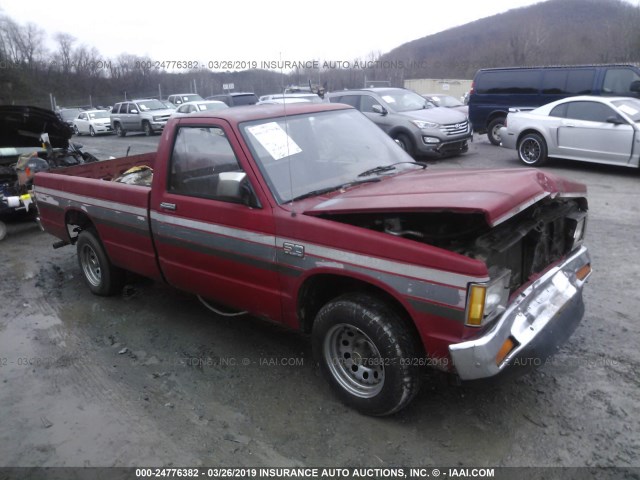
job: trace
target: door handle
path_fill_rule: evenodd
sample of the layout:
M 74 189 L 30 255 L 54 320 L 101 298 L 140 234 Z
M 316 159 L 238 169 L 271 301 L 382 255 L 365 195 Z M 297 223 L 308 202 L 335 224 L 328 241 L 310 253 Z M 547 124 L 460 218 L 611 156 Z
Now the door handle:
M 176 204 L 172 203 L 165 202 L 161 202 L 159 207 L 163 209 L 175 211 L 176 209 Z

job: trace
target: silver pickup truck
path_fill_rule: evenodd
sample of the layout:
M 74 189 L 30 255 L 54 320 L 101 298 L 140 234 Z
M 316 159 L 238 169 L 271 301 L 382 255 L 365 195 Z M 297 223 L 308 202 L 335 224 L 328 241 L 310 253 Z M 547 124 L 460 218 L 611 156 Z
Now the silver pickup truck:
M 118 136 L 124 137 L 128 131 L 142 131 L 148 136 L 152 135 L 156 132 L 161 132 L 164 128 L 168 119 L 174 110 L 166 108 L 165 104 L 155 99 L 142 99 L 123 102 L 115 104 L 111 112 L 110 119 L 111 126 Z

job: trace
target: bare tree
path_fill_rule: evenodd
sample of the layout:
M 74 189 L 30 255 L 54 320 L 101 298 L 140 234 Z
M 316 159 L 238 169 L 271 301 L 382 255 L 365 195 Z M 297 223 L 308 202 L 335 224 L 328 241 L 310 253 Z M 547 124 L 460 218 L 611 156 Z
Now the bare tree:
M 57 33 L 54 37 L 58 43 L 58 50 L 56 56 L 60 63 L 62 74 L 69 74 L 72 69 L 72 56 L 73 46 L 76 40 L 75 36 L 65 33 Z

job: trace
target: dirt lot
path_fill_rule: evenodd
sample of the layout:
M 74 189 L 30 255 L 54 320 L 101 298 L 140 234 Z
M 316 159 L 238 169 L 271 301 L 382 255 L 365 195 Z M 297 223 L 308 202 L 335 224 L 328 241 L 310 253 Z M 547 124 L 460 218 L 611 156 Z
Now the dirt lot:
M 220 318 L 203 308 L 192 296 L 134 277 L 121 296 L 109 299 L 92 296 L 82 282 L 73 247 L 52 250 L 53 238 L 26 224 L 12 224 L 10 236 L 0 244 L 2 310 L 0 314 L 0 466 L 375 466 L 640 466 L 640 296 L 635 292 L 640 271 L 640 175 L 635 171 L 557 161 L 546 169 L 587 183 L 591 209 L 587 235 L 595 272 L 585 290 L 587 313 L 578 330 L 553 361 L 528 376 L 496 385 L 454 387 L 441 374 L 428 373 L 424 388 L 410 407 L 394 417 L 381 419 L 362 416 L 338 403 L 313 362 L 307 337 L 252 318 Z M 513 152 L 495 148 L 478 136 L 465 156 L 433 163 L 432 168 L 521 168 Z M 103 157 L 123 154 L 131 144 L 131 155 L 154 149 L 159 137 L 81 138 L 87 149 Z

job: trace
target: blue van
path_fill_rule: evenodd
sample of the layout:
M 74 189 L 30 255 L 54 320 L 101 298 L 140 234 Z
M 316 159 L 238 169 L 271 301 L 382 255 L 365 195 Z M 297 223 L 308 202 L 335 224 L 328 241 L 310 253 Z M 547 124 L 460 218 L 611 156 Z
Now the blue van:
M 482 69 L 477 72 L 473 81 L 469 99 L 469 118 L 475 132 L 486 133 L 491 143 L 500 145 L 499 130 L 503 125 L 510 108 L 532 109 L 566 97 L 578 95 L 603 95 L 640 97 L 640 70 L 637 65 L 625 64 L 585 65 L 542 67 L 522 67 Z

